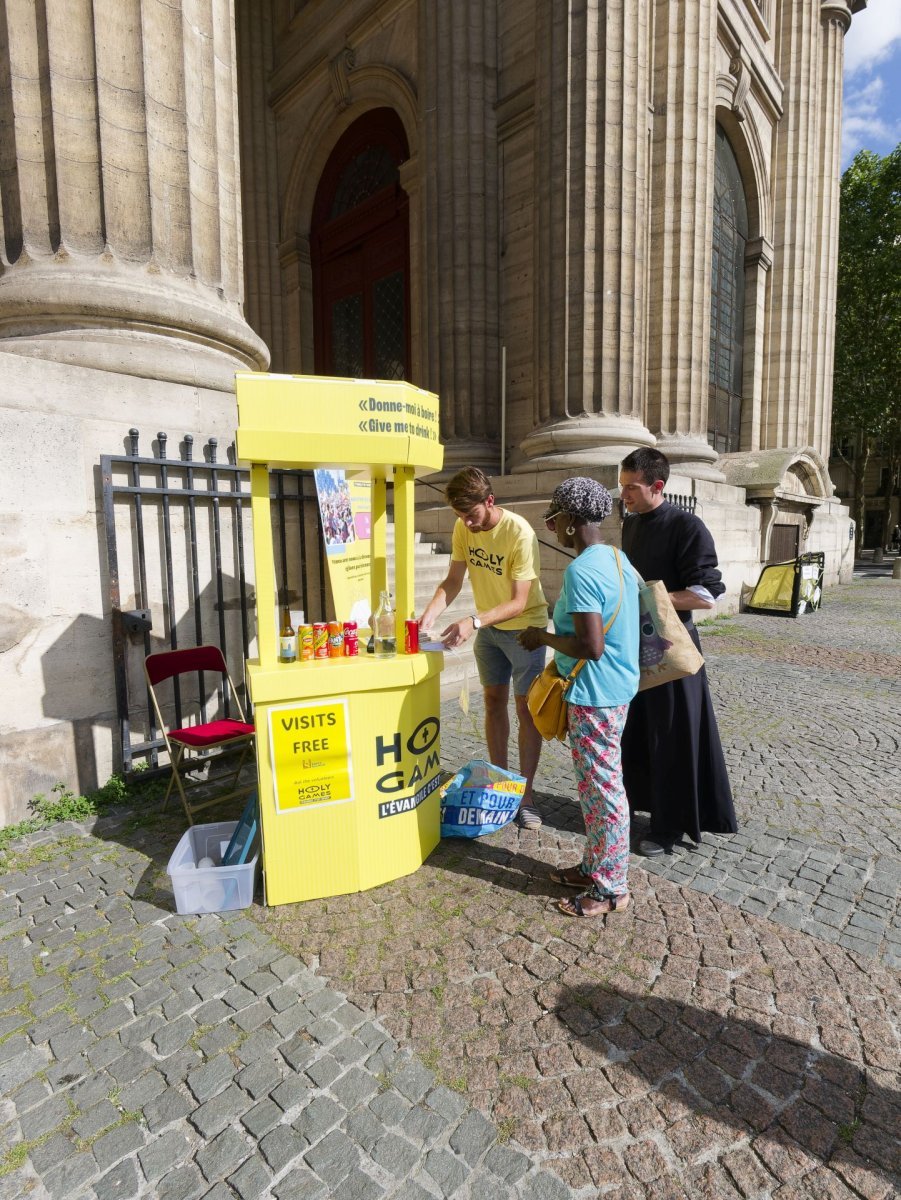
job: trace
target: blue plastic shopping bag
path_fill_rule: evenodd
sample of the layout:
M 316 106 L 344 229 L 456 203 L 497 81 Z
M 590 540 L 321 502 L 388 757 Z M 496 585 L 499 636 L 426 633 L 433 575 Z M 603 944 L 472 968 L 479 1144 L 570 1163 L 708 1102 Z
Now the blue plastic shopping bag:
M 513 820 L 525 791 L 526 782 L 523 776 L 496 766 L 484 760 L 471 760 L 441 788 L 441 836 L 474 838 L 499 831 Z

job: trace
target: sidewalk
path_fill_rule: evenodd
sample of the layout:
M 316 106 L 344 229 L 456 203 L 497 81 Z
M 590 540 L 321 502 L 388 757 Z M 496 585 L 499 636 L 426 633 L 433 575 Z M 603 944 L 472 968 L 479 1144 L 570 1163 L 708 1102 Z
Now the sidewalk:
M 828 592 L 821 612 L 795 620 L 742 616 L 719 621 L 702 633 L 742 830 L 653 862 L 633 859 L 631 909 L 601 925 L 558 914 L 547 870 L 578 857 L 580 823 L 566 750 L 548 749 L 540 768 L 544 829 L 441 845 L 417 874 L 361 895 L 201 919 L 173 915 L 164 866 L 183 822 L 125 813 L 89 829 L 63 826 L 20 842 L 0 875 L 0 1136 L 0 1197 L 257 1197 L 550 1198 L 813 1200 L 887 1200 L 901 1191 L 899 1009 L 901 841 L 901 585 L 875 578 Z M 450 767 L 479 749 L 477 721 L 450 702 L 443 711 L 442 754 Z

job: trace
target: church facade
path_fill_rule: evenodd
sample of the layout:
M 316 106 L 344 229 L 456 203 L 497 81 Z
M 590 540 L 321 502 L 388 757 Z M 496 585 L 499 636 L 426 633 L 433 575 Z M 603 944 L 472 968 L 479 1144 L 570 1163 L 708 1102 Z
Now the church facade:
M 763 562 L 822 549 L 829 583 L 850 578 L 849 512 L 835 496 L 828 472 L 836 265 L 843 36 L 866 0 L 594 0 L 568 5 L 532 0 L 183 0 L 124 0 L 116 6 L 6 5 L 0 51 L 0 321 L 3 581 L 0 596 L 2 819 L 21 816 L 27 799 L 59 778 L 84 788 L 115 766 L 114 709 L 97 464 L 137 426 L 232 440 L 235 418 L 232 376 L 237 368 L 406 379 L 440 393 L 447 469 L 474 461 L 494 474 L 500 499 L 536 521 L 553 486 L 574 471 L 615 485 L 618 461 L 635 446 L 658 445 L 674 464 L 670 491 L 692 503 L 716 535 L 732 604 Z M 422 530 L 445 536 L 449 515 L 422 490 Z

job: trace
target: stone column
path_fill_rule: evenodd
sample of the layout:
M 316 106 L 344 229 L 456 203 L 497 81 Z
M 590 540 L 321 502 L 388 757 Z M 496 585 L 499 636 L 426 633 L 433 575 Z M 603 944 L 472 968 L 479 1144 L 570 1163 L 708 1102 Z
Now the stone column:
M 0 349 L 112 371 L 230 390 L 234 369 L 263 366 L 269 358 L 265 346 L 244 321 L 233 0 L 69 0 L 64 4 L 6 0 L 0 51 L 0 216 Z
M 533 432 L 522 441 L 522 451 L 538 466 L 614 465 L 632 448 L 655 442 L 643 421 L 646 338 L 647 108 L 649 97 L 647 5 L 619 0 L 590 0 L 576 5 L 537 4 L 536 157 L 536 390 Z
M 818 111 L 820 21 L 819 4 L 782 0 L 776 11 L 776 68 L 786 86 L 783 98 L 784 114 L 776 128 L 772 176 L 776 190 L 774 198 L 774 261 L 770 283 L 769 333 L 765 356 L 764 418 L 761 431 L 761 449 L 807 445 L 810 408 L 810 359 L 815 273 L 818 266 L 817 215 L 819 130 Z
M 288 362 L 285 342 L 284 285 L 279 260 L 279 200 L 277 138 L 274 114 L 268 99 L 268 81 L 274 65 L 274 32 L 271 0 L 235 0 L 237 37 L 237 73 L 240 95 L 241 190 L 244 228 L 243 243 L 248 252 L 245 262 L 245 314 L 249 323 L 271 350 L 271 370 L 285 372 L 296 368 Z
M 683 474 L 720 480 L 724 477 L 713 467 L 718 456 L 707 440 L 713 188 L 715 149 L 713 116 L 715 107 L 717 0 L 657 0 L 654 25 L 653 130 L 651 154 L 649 288 L 649 326 L 647 424 L 657 437 L 657 446 Z
M 841 130 L 844 36 L 850 26 L 851 10 L 847 0 L 821 0 L 820 12 L 821 24 L 819 115 L 820 129 L 818 175 L 819 211 L 817 215 L 817 238 L 818 256 L 815 286 L 814 313 L 818 315 L 813 324 L 811 353 L 812 369 L 807 441 L 828 462 L 830 452 L 839 221 L 839 197 L 841 162 Z
M 459 0 L 451 5 L 420 0 L 422 151 L 424 235 L 423 251 L 428 292 L 425 311 L 423 384 L 440 395 L 442 432 L 447 469 L 470 462 L 494 467 L 499 458 L 498 230 L 496 103 L 496 5 L 482 0 Z
M 741 433 L 740 443 L 743 450 L 754 451 L 761 449 L 762 395 L 764 371 L 762 349 L 765 343 L 767 282 L 773 259 L 773 247 L 765 236 L 760 236 L 747 244 L 745 258 L 744 332 Z

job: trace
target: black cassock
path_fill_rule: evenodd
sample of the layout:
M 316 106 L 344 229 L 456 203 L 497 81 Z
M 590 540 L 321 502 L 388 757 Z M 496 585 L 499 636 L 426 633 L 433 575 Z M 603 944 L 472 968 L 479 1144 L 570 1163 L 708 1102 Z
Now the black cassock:
M 685 834 L 697 843 L 703 832 L 734 833 L 737 826 L 732 797 L 705 668 L 695 675 L 643 691 L 632 700 L 622 739 L 623 778 L 631 809 L 650 813 L 651 836 L 666 841 Z M 699 518 L 665 501 L 653 511 L 625 517 L 622 532 L 622 549 L 645 581 L 662 580 L 670 593 L 700 584 L 716 598 L 725 592 L 711 534 Z M 690 612 L 678 613 L 699 650 L 701 645 Z

